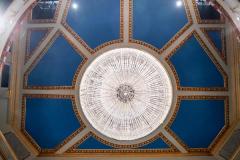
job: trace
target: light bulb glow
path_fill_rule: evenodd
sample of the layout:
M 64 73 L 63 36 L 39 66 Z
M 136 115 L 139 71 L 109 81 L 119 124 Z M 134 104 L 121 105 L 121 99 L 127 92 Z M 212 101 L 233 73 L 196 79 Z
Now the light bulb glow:
M 182 0 L 177 0 L 176 2 L 176 6 L 179 7 L 181 7 L 183 4 Z
M 237 20 L 240 21 L 240 17 L 238 16 L 237 15 Z
M 77 3 L 73 3 L 72 6 L 73 9 L 78 9 L 78 4 Z

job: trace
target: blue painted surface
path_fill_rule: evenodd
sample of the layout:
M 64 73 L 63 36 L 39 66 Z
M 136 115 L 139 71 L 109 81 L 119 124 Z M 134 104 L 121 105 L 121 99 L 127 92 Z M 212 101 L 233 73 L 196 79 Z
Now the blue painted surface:
M 201 19 L 208 20 L 220 20 L 221 17 L 220 14 L 215 8 L 210 5 L 198 5 L 198 9 L 200 14 Z
M 113 149 L 112 147 L 104 144 L 95 139 L 95 138 L 91 136 L 89 137 L 76 148 L 79 149 Z
M 162 48 L 180 29 L 184 27 L 184 26 L 188 21 L 186 13 L 184 6 L 180 7 L 176 7 L 176 0 L 133 0 L 133 39 L 140 40 L 148 43 L 156 47 L 157 48 Z
M 58 145 L 67 137 L 79 128 L 80 126 L 79 122 L 74 113 L 71 99 L 49 99 L 31 98 L 27 98 L 26 103 L 26 116 L 25 129 L 30 135 L 38 144 L 42 148 L 46 149 L 50 149 L 54 148 Z
M 213 31 L 215 30 L 210 30 L 208 31 L 207 32 L 207 33 L 210 38 L 220 53 L 222 52 L 222 40 L 221 31 L 219 30 Z
M 30 43 L 28 44 L 29 46 L 29 54 L 31 55 L 33 50 L 36 49 L 36 48 L 40 43 L 43 38 L 44 38 L 47 33 L 47 30 L 34 30 L 36 31 L 31 31 L 30 36 Z
M 38 63 L 35 68 L 31 71 L 28 77 L 28 86 L 71 86 L 74 75 L 78 67 L 82 61 L 83 60 L 82 58 L 62 36 L 61 36 L 56 39 L 56 40 L 46 53 Z
M 225 123 L 224 118 L 224 100 L 182 100 L 180 106 L 180 108 L 177 114 L 177 116 L 171 127 L 171 128 L 189 147 L 194 148 L 207 148 L 220 131 L 224 126 Z
M 52 19 L 54 18 L 57 7 L 59 1 L 57 0 L 39 0 L 38 4 L 32 9 L 32 18 L 33 20 L 42 19 Z
M 160 138 L 159 138 L 154 141 L 148 144 L 141 147 L 141 149 L 169 149 L 169 146 Z
M 72 0 L 71 5 L 69 9 L 66 21 L 73 30 L 92 48 L 95 48 L 100 45 L 106 42 L 113 40 L 119 39 L 120 29 L 120 0 Z M 77 3 L 78 7 L 77 9 L 73 9 L 72 5 Z
M 1 75 L 2 73 L 1 78 L 1 87 L 5 87 L 8 88 L 9 87 L 9 83 L 10 71 L 10 66 L 5 64 L 4 64 L 2 70 L 2 72 Z
M 224 80 L 222 76 L 207 54 L 204 50 L 200 45 L 194 36 L 190 37 L 185 43 L 176 52 L 170 59 L 173 65 L 177 72 L 178 76 L 180 80 L 180 85 L 183 87 L 224 87 Z

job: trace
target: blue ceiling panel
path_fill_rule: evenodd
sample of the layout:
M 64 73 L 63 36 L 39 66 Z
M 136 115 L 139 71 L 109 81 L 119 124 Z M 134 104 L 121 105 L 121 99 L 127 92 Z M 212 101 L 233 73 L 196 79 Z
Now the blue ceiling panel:
M 197 5 L 201 19 L 206 20 L 220 20 L 221 18 L 220 14 L 215 8 L 210 5 Z
M 217 49 L 218 49 L 219 53 L 222 53 L 222 46 L 223 48 L 222 43 L 222 34 L 221 30 L 207 30 L 207 32 L 206 30 L 207 34 Z
M 66 21 L 71 28 L 93 49 L 102 44 L 109 41 L 116 40 L 120 38 L 120 0 L 72 0 L 67 16 Z M 75 10 L 74 8 L 75 5 Z
M 182 100 L 180 106 L 180 108 L 177 114 L 176 118 L 171 126 L 171 128 L 178 136 L 180 138 L 186 143 L 188 147 L 193 148 L 207 148 L 217 135 L 224 126 L 225 122 L 224 109 L 224 100 Z
M 66 138 L 79 128 L 81 127 L 77 118 L 74 113 L 71 99 L 55 99 L 33 98 L 27 98 L 26 103 L 26 112 L 25 129 L 28 133 L 37 143 L 41 148 L 48 149 L 53 149 L 58 145 Z
M 112 147 L 102 143 L 103 142 L 98 141 L 97 139 L 92 136 L 89 137 L 78 146 L 77 149 L 113 149 Z
M 43 39 L 46 35 L 48 31 L 49 30 L 32 30 L 32 32 L 31 30 L 29 34 L 31 35 L 27 38 L 29 38 L 28 49 L 28 54 L 30 54 L 31 55 L 34 50 L 38 47 Z
M 176 52 L 170 59 L 174 67 L 177 72 L 180 82 L 181 87 L 224 87 L 224 81 L 223 77 L 209 57 L 205 51 L 201 46 L 198 41 L 194 36 L 191 36 Z
M 158 138 L 152 142 L 141 147 L 141 149 L 169 149 L 170 148 L 169 145 L 164 142 L 161 138 Z
M 32 10 L 32 19 L 35 20 L 53 19 L 54 19 L 55 13 L 58 6 L 59 2 L 58 0 L 39 0 Z
M 28 86 L 72 86 L 72 84 L 73 78 L 78 67 L 81 63 L 83 61 L 83 57 L 81 57 L 79 53 L 77 53 L 73 47 L 67 42 L 63 36 L 59 36 L 45 54 L 40 60 L 33 70 L 30 73 L 28 77 Z
M 176 7 L 176 0 L 133 0 L 133 39 L 139 40 L 145 42 L 154 46 L 157 48 L 161 48 L 180 30 L 188 23 L 188 20 L 184 6 Z
M 1 87 L 8 88 L 9 86 L 10 72 L 11 68 L 10 65 L 5 64 L 2 66 L 1 81 Z

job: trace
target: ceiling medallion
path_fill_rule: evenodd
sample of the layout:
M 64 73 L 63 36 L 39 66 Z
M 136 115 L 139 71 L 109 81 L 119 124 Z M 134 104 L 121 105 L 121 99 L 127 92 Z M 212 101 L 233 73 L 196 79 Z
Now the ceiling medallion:
M 80 99 L 82 110 L 87 119 L 93 127 L 105 136 L 118 140 L 134 140 L 148 135 L 160 126 L 165 119 L 170 109 L 172 100 L 172 88 L 169 76 L 161 63 L 148 53 L 136 49 L 126 48 L 119 48 L 107 52 L 98 57 L 89 65 L 82 78 L 80 86 Z

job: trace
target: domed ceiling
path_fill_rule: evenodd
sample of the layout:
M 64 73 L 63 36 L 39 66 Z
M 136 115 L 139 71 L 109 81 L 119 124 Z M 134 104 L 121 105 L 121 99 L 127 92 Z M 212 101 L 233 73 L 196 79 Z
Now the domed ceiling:
M 24 47 L 24 58 L 22 58 L 22 82 L 20 95 L 22 105 L 16 109 L 20 116 L 16 118 L 21 120 L 21 131 L 28 142 L 41 154 L 64 154 L 68 155 L 86 153 L 159 153 L 208 155 L 219 141 L 229 124 L 228 79 L 228 67 L 225 43 L 225 21 L 224 17 L 204 1 L 185 0 L 67 0 L 54 1 L 51 10 L 41 10 L 41 3 L 37 3 L 32 6 L 32 12 L 28 18 Z M 168 114 L 161 124 L 146 136 L 129 140 L 119 140 L 104 134 L 100 130 L 93 127 L 84 113 L 81 106 L 80 84 L 85 71 L 97 57 L 117 48 L 130 48 L 146 52 L 164 67 L 171 82 L 172 90 L 172 99 Z

